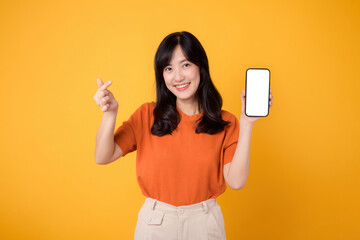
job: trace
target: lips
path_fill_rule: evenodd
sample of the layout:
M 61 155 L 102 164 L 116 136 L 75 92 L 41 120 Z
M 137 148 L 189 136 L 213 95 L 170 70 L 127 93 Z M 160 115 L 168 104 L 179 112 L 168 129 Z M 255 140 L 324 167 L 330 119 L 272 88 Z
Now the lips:
M 178 89 L 182 89 L 185 88 L 191 84 L 189 83 L 184 83 L 186 84 L 176 85 L 174 86 Z

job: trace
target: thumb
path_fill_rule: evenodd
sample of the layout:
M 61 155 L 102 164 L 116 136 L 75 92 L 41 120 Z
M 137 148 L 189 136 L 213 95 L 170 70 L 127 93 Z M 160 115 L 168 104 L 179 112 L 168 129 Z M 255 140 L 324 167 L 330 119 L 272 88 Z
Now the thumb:
M 98 87 L 100 87 L 104 84 L 100 78 L 99 79 L 98 77 L 97 82 Z
M 241 96 L 241 101 L 243 101 L 245 96 L 245 90 L 243 90 L 240 96 Z
M 240 96 L 241 102 L 241 106 L 244 107 L 245 105 L 245 90 L 243 90 Z

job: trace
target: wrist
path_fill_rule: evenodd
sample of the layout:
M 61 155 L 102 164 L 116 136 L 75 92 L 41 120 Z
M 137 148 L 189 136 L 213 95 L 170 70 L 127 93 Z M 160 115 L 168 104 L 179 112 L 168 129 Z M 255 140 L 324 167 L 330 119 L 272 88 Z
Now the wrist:
M 103 112 L 103 117 L 108 118 L 116 118 L 118 112 L 117 110 L 113 110 L 111 111 L 107 111 Z
M 251 122 L 246 119 L 247 118 L 242 118 L 241 116 L 240 121 L 240 126 L 245 127 L 252 128 L 252 127 L 254 123 L 255 122 Z

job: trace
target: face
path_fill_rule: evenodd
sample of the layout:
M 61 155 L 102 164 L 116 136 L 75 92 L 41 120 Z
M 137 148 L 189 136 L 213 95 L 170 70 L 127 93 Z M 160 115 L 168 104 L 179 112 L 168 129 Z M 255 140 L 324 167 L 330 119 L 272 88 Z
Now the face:
M 177 101 L 196 101 L 196 97 L 195 94 L 198 88 L 200 81 L 200 74 L 199 67 L 193 63 L 187 60 L 183 53 L 180 45 L 177 45 L 173 52 L 173 54 L 170 63 L 165 67 L 163 71 L 163 75 L 167 88 L 177 97 Z

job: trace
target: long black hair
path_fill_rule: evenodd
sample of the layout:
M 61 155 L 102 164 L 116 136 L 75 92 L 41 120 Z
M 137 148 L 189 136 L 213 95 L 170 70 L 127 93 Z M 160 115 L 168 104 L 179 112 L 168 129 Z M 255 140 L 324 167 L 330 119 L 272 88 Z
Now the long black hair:
M 223 120 L 221 114 L 222 102 L 222 98 L 212 82 L 209 71 L 208 59 L 205 50 L 195 36 L 188 32 L 184 31 L 172 33 L 165 37 L 159 46 L 155 55 L 154 65 L 156 81 L 156 105 L 153 112 L 154 116 L 154 122 L 151 129 L 152 135 L 163 136 L 170 133 L 177 127 L 180 121 L 180 115 L 176 108 L 176 97 L 166 86 L 163 76 L 163 70 L 168 65 L 171 60 L 173 52 L 177 45 L 180 45 L 187 60 L 197 65 L 200 71 L 200 82 L 197 90 L 195 94 L 198 101 L 198 108 L 203 110 L 204 114 L 198 121 L 200 121 L 197 125 L 195 132 L 200 133 L 214 134 L 223 130 L 226 125 L 231 123 Z

